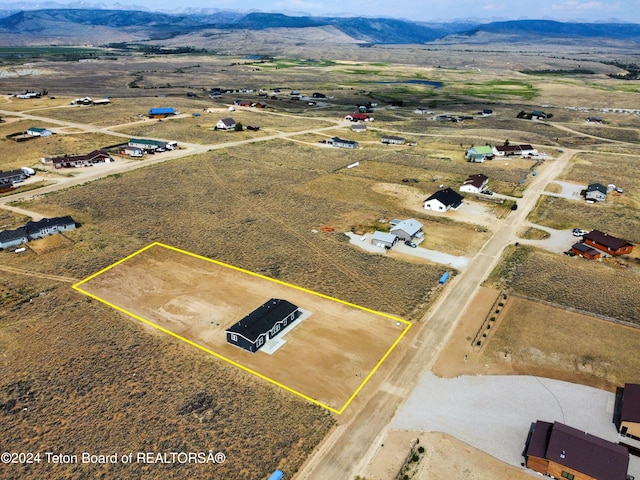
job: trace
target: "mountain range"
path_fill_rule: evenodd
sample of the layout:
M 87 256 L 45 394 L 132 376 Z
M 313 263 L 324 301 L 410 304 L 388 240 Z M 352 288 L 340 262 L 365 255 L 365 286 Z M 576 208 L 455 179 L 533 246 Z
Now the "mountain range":
M 537 40 L 547 43 L 552 39 L 569 41 L 584 40 L 596 44 L 598 40 L 609 40 L 640 43 L 640 25 L 628 23 L 584 23 L 543 20 L 519 20 L 483 23 L 465 21 L 429 23 L 387 18 L 290 16 L 276 13 L 242 13 L 230 11 L 221 11 L 184 14 L 173 14 L 140 10 L 120 10 L 88 8 L 57 8 L 53 9 L 27 10 L 12 13 L 0 11 L 0 41 L 5 45 L 40 45 L 54 43 L 60 45 L 88 44 L 98 45 L 112 41 L 157 41 L 171 39 L 173 44 L 181 38 L 192 39 L 194 35 L 212 36 L 212 32 L 257 31 L 282 29 L 290 32 L 295 31 L 303 39 L 305 31 L 323 30 L 328 35 L 353 44 L 422 44 L 432 42 L 483 43 L 492 38 L 499 38 L 505 41 L 530 43 Z

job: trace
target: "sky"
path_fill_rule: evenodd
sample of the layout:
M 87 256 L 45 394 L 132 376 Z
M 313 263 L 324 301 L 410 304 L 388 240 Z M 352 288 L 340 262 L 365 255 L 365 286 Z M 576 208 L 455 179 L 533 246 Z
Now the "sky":
M 203 8 L 229 10 L 244 12 L 252 11 L 275 12 L 291 15 L 334 16 L 360 16 L 398 18 L 419 21 L 447 21 L 461 19 L 467 19 L 487 21 L 522 19 L 549 19 L 565 21 L 609 22 L 616 21 L 640 23 L 640 0 L 241 0 L 51 0 L 59 4 L 79 3 L 94 4 L 101 4 L 106 7 L 137 5 L 151 10 L 178 11 L 188 8 Z M 28 2 L 32 8 L 39 4 L 46 4 L 48 0 L 36 0 L 32 5 Z

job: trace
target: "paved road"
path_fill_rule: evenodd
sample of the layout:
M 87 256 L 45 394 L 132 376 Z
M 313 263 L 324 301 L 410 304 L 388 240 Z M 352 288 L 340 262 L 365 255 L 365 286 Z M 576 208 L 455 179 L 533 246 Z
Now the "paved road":
M 519 466 L 523 459 L 522 454 L 531 423 L 540 420 L 551 422 L 558 421 L 615 443 L 619 441 L 618 433 L 612 421 L 616 394 L 591 387 L 550 379 L 528 376 L 464 376 L 451 379 L 441 379 L 428 372 L 423 376 L 407 401 L 393 421 L 392 428 L 401 429 L 445 432 L 511 465 Z M 640 478 L 640 460 L 632 457 L 628 473 Z

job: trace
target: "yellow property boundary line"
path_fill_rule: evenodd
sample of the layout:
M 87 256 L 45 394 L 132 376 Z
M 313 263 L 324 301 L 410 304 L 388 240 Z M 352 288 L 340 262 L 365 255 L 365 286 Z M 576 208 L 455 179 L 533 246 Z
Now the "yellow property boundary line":
M 80 281 L 72 286 L 73 289 L 110 307 L 161 331 L 243 370 L 326 409 L 338 415 L 342 414 L 390 354 L 411 327 L 411 322 L 380 312 L 316 292 L 231 265 L 157 242 L 156 241 Z M 241 364 L 209 349 L 183 337 L 163 327 L 141 317 L 82 289 L 80 286 L 124 262 L 149 249 L 158 246 L 164 248 L 228 268 L 305 292 L 364 311 L 388 318 L 407 326 L 370 372 L 343 406 L 339 409 L 333 408 L 298 391 L 280 383 Z

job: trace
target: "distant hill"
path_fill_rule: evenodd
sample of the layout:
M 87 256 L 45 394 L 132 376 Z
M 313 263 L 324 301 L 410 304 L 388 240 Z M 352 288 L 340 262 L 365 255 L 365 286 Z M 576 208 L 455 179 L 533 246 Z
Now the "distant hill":
M 61 44 L 91 43 L 95 45 L 112 42 L 172 39 L 174 43 L 184 36 L 205 32 L 211 38 L 211 31 L 257 31 L 287 29 L 288 35 L 294 30 L 303 42 L 307 31 L 330 28 L 341 32 L 341 38 L 349 38 L 353 44 L 422 44 L 437 41 L 464 43 L 490 42 L 492 38 L 531 42 L 547 42 L 550 38 L 585 39 L 604 38 L 640 42 L 640 24 L 615 24 L 567 23 L 543 20 L 519 20 L 481 24 L 470 22 L 428 23 L 386 18 L 289 16 L 281 14 L 265 13 L 242 14 L 237 12 L 221 11 L 193 14 L 171 14 L 149 11 L 69 8 L 22 11 L 0 18 L 0 41 L 6 45 L 41 45 L 47 42 Z

